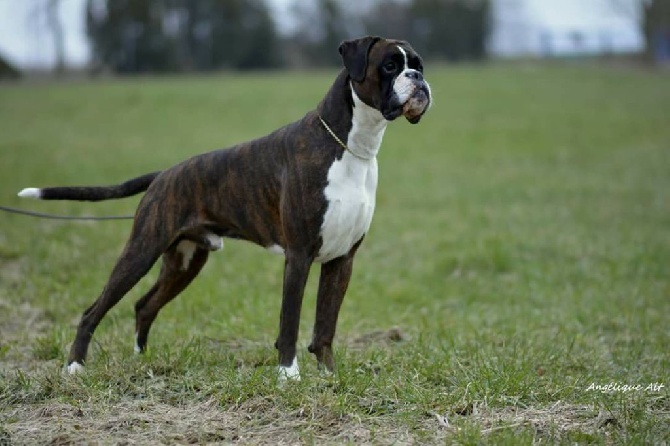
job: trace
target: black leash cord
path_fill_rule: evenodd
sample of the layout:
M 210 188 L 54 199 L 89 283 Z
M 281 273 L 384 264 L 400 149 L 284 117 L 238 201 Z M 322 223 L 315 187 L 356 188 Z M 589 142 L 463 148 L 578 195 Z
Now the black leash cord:
M 68 216 L 58 215 L 36 212 L 15 208 L 0 206 L 0 210 L 5 212 L 41 218 L 49 219 L 64 220 L 87 221 L 121 220 L 133 219 L 135 217 L 130 215 L 120 216 Z

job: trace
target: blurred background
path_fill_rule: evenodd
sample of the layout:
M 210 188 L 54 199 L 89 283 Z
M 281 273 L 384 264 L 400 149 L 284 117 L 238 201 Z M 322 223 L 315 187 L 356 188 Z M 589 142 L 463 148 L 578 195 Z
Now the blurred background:
M 485 60 L 492 58 L 521 59 L 538 58 L 615 58 L 656 65 L 670 65 L 670 0 L 259 0 L 0 0 L 0 77 L 16 78 L 38 74 L 51 76 L 211 71 L 216 70 L 289 69 L 338 65 L 339 57 L 335 49 L 341 40 L 365 34 L 376 34 L 409 40 L 426 59 L 452 62 Z

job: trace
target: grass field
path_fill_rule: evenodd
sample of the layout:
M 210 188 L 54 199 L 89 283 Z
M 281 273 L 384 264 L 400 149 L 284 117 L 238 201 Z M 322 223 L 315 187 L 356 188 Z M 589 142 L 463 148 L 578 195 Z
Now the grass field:
M 336 352 L 339 368 L 334 378 L 321 378 L 307 349 L 313 321 L 317 271 L 312 272 L 303 309 L 299 354 L 303 381 L 276 387 L 274 339 L 277 333 L 283 260 L 251 245 L 229 240 L 223 252 L 214 255 L 197 281 L 161 313 L 154 327 L 146 356 L 133 356 L 134 303 L 156 278 L 155 269 L 101 322 L 92 345 L 85 375 L 63 376 L 63 365 L 81 312 L 97 297 L 129 232 L 130 222 L 71 223 L 0 214 L 0 444 L 142 443 L 390 443 L 535 444 L 543 443 L 666 444 L 670 441 L 670 81 L 669 74 L 578 65 L 537 66 L 427 67 L 435 98 L 434 107 L 417 127 L 398 121 L 388 128 L 379 158 L 380 181 L 375 219 L 360 253 L 339 321 Z M 19 201 L 15 193 L 24 186 L 109 184 L 173 164 L 193 154 L 256 137 L 298 117 L 316 105 L 334 77 L 334 72 L 318 72 L 100 81 L 87 83 L 0 85 L 0 204 L 71 215 L 131 214 L 138 199 L 99 203 Z

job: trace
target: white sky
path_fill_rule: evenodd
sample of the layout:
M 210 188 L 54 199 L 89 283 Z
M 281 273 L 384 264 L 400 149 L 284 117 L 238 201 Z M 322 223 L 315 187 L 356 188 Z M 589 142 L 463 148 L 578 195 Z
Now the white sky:
M 46 25 L 46 19 L 43 9 L 38 7 L 44 1 L 22 0 L 0 0 L 0 52 L 12 62 L 21 67 L 36 67 L 51 66 L 54 62 L 54 50 L 48 29 Z M 65 30 L 67 65 L 84 65 L 89 57 L 89 51 L 85 36 L 85 22 L 83 18 L 83 7 L 86 0 L 62 0 L 60 13 Z
M 551 0 L 526 0 L 531 14 L 540 22 L 555 28 L 586 28 L 596 25 L 600 27 L 613 26 L 625 26 L 629 24 L 631 19 L 636 20 L 636 13 L 638 9 L 635 5 L 638 0 L 566 0 L 554 1 L 552 6 L 547 7 Z
M 0 0 L 0 53 L 21 68 L 48 68 L 55 64 L 54 49 L 43 9 L 38 6 L 44 4 L 46 0 Z M 617 20 L 612 14 L 611 3 L 616 2 L 629 5 L 640 0 L 526 0 L 537 20 L 549 20 L 554 24 L 583 26 L 589 22 L 602 22 L 606 17 L 610 20 Z M 60 13 L 65 32 L 66 56 L 66 64 L 71 67 L 84 66 L 89 59 L 90 53 L 85 33 L 84 6 L 87 0 L 61 0 Z M 286 31 L 291 25 L 288 11 L 291 0 L 268 0 L 273 8 L 281 31 Z M 605 8 L 598 11 L 597 4 Z M 498 0 L 502 3 L 510 0 Z

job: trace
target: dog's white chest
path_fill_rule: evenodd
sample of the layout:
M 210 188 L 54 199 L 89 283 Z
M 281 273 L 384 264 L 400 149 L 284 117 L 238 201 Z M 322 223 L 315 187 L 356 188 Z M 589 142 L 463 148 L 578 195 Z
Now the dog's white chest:
M 348 253 L 351 248 L 365 235 L 370 226 L 374 212 L 378 170 L 376 157 L 369 160 L 362 160 L 345 151 L 342 158 L 334 162 L 328 172 L 328 184 L 324 192 L 328 205 L 321 228 L 322 246 L 315 261 L 324 263 Z

